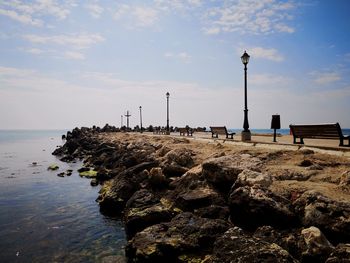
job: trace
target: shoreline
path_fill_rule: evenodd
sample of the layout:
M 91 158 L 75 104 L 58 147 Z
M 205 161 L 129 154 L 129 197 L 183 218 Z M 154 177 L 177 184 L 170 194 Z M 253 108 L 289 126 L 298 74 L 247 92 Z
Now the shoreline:
M 253 142 L 247 143 L 234 140 L 211 139 L 199 134 L 189 137 L 113 132 L 107 133 L 85 128 L 80 128 L 68 133 L 66 143 L 53 153 L 65 161 L 72 161 L 76 158 L 84 159 L 85 169 L 96 171 L 91 176 L 93 184 L 103 184 L 98 199 L 102 212 L 119 214 L 124 223 L 128 241 L 126 252 L 129 262 L 158 262 L 162 260 L 173 262 L 228 262 L 233 261 L 252 262 L 266 253 L 273 262 L 306 262 L 340 257 L 344 253 L 350 256 L 350 233 L 350 170 L 349 151 L 326 145 L 326 150 L 315 147 L 276 143 L 268 143 L 266 136 L 252 136 Z M 237 238 L 236 242 L 231 242 L 233 235 Z M 325 211 L 319 207 L 328 207 Z

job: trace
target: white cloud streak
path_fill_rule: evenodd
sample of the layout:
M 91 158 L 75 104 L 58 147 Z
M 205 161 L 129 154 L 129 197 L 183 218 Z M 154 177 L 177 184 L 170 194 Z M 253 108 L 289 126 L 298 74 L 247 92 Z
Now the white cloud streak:
M 249 47 L 247 52 L 252 56 L 256 58 L 266 59 L 269 60 L 277 62 L 280 62 L 284 60 L 284 57 L 280 54 L 278 50 L 273 48 L 254 47 L 251 47 L 250 49 Z M 238 54 L 242 54 L 242 49 L 237 50 Z
M 83 34 L 73 35 L 64 35 L 44 36 L 31 34 L 25 35 L 24 34 L 23 38 L 35 44 L 54 44 L 68 46 L 71 48 L 80 49 L 88 48 L 93 45 L 103 41 L 106 39 L 101 36 L 102 35 L 96 34 L 91 34 L 81 33 Z
M 217 34 L 221 32 L 234 32 L 258 34 L 268 34 L 276 32 L 283 32 L 292 33 L 296 30 L 292 26 L 287 24 L 291 21 L 292 17 L 289 13 L 295 8 L 294 4 L 290 1 L 284 3 L 274 0 L 247 0 L 243 1 L 239 0 L 234 0 L 232 1 L 225 1 L 224 5 L 218 7 L 214 7 L 207 10 L 204 21 L 205 21 L 206 25 L 203 29 L 206 34 Z
M 43 17 L 46 16 L 52 16 L 59 20 L 66 19 L 70 13 L 70 9 L 76 5 L 69 0 L 61 1 L 59 2 L 55 0 L 37 0 L 29 4 L 27 1 L 19 0 L 15 0 L 13 1 L 6 1 L 0 2 L 0 14 L 8 17 L 23 24 L 34 26 L 43 26 L 44 22 Z
M 317 84 L 322 85 L 327 85 L 338 81 L 341 80 L 341 77 L 339 73 L 333 72 L 312 72 L 309 74 L 313 77 L 313 81 Z
M 101 6 L 95 3 L 93 4 L 89 4 L 84 7 L 88 10 L 89 10 L 90 15 L 95 18 L 99 18 L 102 14 L 104 12 L 104 8 Z

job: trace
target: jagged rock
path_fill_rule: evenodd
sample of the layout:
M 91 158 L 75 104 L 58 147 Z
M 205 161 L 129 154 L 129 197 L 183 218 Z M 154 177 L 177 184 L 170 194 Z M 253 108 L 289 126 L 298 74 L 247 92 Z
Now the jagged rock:
M 279 246 L 275 243 L 271 243 L 267 242 L 255 237 L 245 234 L 239 227 L 234 227 L 226 231 L 222 236 L 218 238 L 214 244 L 213 255 L 209 262 L 215 263 L 248 262 L 298 262 L 285 250 Z
M 151 169 L 148 176 L 149 180 L 149 184 L 153 187 L 159 188 L 163 188 L 167 186 L 168 185 L 168 181 L 162 171 L 162 168 L 158 167 L 155 167 Z
M 199 256 L 206 253 L 211 247 L 217 237 L 229 228 L 229 223 L 222 220 L 200 218 L 188 212 L 186 213 L 182 213 L 173 218 L 170 222 L 151 226 L 136 234 L 128 243 L 126 249 L 126 256 L 133 259 L 134 262 L 179 262 L 179 257 L 192 253 Z
M 168 222 L 177 214 L 182 211 L 174 206 L 169 200 L 163 198 L 157 203 L 140 207 L 130 208 L 125 212 L 124 220 L 126 225 L 126 233 L 129 239 L 135 235 L 136 233 L 141 231 L 147 227 L 164 222 Z
M 214 205 L 209 205 L 211 206 L 202 207 L 194 210 L 194 214 L 200 217 L 216 219 L 220 219 L 227 220 L 229 216 L 230 212 L 229 208 L 228 206 Z
M 302 230 L 301 233 L 304 238 L 304 240 L 306 244 L 307 250 L 303 252 L 303 261 L 306 262 L 312 262 L 319 261 L 317 262 L 325 261 L 334 249 L 333 245 L 332 245 L 318 228 L 312 226 L 310 227 Z
M 350 202 L 341 202 L 333 200 L 313 190 L 310 190 L 303 193 L 293 204 L 294 208 L 302 223 L 305 227 L 314 226 L 318 227 L 327 237 L 332 242 L 337 243 L 349 240 L 350 236 Z
M 136 191 L 127 202 L 126 204 L 126 208 L 137 208 L 148 207 L 153 205 L 159 202 L 159 198 L 154 195 L 150 190 L 146 189 L 141 189 L 137 191 Z
M 264 187 L 269 187 L 272 183 L 272 178 L 270 175 L 246 169 L 239 174 L 235 183 L 233 187 L 236 188 L 243 186 L 247 186 L 260 185 Z
M 96 179 L 92 179 L 90 182 L 90 185 L 93 186 L 97 186 L 99 184 L 97 180 Z
M 221 205 L 225 203 L 225 201 L 219 192 L 210 185 L 202 178 L 201 171 L 202 171 L 200 166 L 197 166 L 186 173 L 182 176 L 175 179 L 174 181 L 170 183 L 170 187 L 173 191 L 168 191 L 167 195 L 168 199 L 173 200 L 178 207 L 186 211 L 192 211 L 195 209 L 212 205 Z
M 99 203 L 102 209 L 106 211 L 106 209 L 111 208 L 112 211 L 121 213 L 126 203 L 129 199 L 136 191 L 140 189 L 142 182 L 148 178 L 148 174 L 144 171 L 157 166 L 159 164 L 156 162 L 145 162 L 127 169 L 113 178 L 109 183 L 103 185 L 100 191 L 100 194 L 97 200 Z
M 251 187 L 247 186 L 238 188 L 234 190 L 230 193 L 228 202 L 230 207 L 231 219 L 233 222 L 243 227 L 251 228 L 264 225 L 270 225 L 279 227 L 284 226 L 292 226 L 296 223 L 295 216 L 291 208 L 288 200 L 281 196 L 276 194 L 265 188 L 255 185 Z
M 302 259 L 302 253 L 307 250 L 306 244 L 300 230 L 298 229 L 291 229 L 277 230 L 270 226 L 262 226 L 257 228 L 253 236 L 269 243 L 275 243 L 290 253 L 295 259 L 300 260 Z
M 178 165 L 174 164 L 176 165 L 168 165 L 163 168 L 163 174 L 167 177 L 177 177 L 182 175 L 186 173 L 189 169 L 185 167 Z
M 170 151 L 163 157 L 164 159 L 164 163 L 163 161 L 164 166 L 175 165 L 176 165 L 189 168 L 193 165 L 194 162 L 192 156 L 192 151 L 186 148 L 178 148 Z
M 340 178 L 339 185 L 342 186 L 350 186 L 350 171 L 346 171 L 342 173 Z
M 347 244 L 338 244 L 334 250 L 330 255 L 328 259 L 327 259 L 325 263 L 350 263 L 350 245 L 349 243 Z
M 214 158 L 206 160 L 202 164 L 203 173 L 203 177 L 209 182 L 217 186 L 226 187 L 224 188 L 230 187 L 236 181 L 237 177 L 243 170 L 243 169 L 237 166 L 233 156 L 223 156 L 222 157 Z
M 212 158 L 207 160 L 202 163 L 203 175 L 207 181 L 224 190 L 228 191 L 236 180 L 238 175 L 244 170 L 247 169 L 259 172 L 262 163 L 260 159 L 252 156 L 248 154 L 240 154 L 238 155 L 223 156 L 216 158 Z

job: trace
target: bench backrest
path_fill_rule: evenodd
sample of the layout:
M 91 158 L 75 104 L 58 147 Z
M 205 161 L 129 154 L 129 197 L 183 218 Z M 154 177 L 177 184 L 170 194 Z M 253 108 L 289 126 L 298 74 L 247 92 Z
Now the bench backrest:
M 227 130 L 225 126 L 218 126 L 220 127 L 216 126 L 218 127 L 210 127 L 212 133 L 225 135 L 227 134 Z
M 293 136 L 297 137 L 310 138 L 337 138 L 342 137 L 342 132 L 339 123 L 333 123 L 331 124 L 320 124 L 298 125 L 290 125 L 290 128 L 292 132 Z

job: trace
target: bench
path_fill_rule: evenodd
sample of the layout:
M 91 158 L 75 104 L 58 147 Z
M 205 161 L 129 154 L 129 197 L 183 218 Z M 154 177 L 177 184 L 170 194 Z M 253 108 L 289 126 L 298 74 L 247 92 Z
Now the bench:
M 289 126 L 293 136 L 293 143 L 295 144 L 299 143 L 300 144 L 304 144 L 304 138 L 317 139 L 339 139 L 340 141 L 339 146 L 344 146 L 344 140 L 349 140 L 349 144 L 346 146 L 350 146 L 350 135 L 343 135 L 341 128 L 339 123 L 332 123 L 330 124 L 319 124 L 297 125 L 292 124 Z M 297 138 L 299 138 L 299 142 L 297 142 Z
M 192 136 L 193 134 L 193 130 L 190 128 L 177 128 L 177 129 L 180 134 L 181 137 L 181 135 L 185 136 L 185 134 L 188 136 Z
M 153 133 L 154 134 L 166 134 L 166 129 L 157 127 L 158 128 L 154 128 Z
M 218 138 L 219 133 L 221 135 L 226 135 L 226 137 L 227 139 L 230 135 L 232 140 L 233 139 L 233 135 L 236 133 L 228 133 L 228 132 L 225 126 L 219 127 L 210 127 L 212 135 L 212 138 Z

